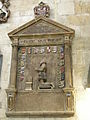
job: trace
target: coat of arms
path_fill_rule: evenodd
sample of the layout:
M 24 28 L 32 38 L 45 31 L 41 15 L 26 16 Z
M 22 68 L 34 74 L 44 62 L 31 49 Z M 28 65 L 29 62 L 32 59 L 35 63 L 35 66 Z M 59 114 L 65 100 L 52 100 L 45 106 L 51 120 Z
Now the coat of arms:
M 50 15 L 50 7 L 46 4 L 42 2 L 40 2 L 39 5 L 34 8 L 34 11 L 35 17 L 40 16 L 49 17 Z
M 10 10 L 7 8 L 11 5 L 10 4 L 9 0 L 0 0 L 0 23 L 2 23 L 7 22 L 7 20 L 10 15 Z

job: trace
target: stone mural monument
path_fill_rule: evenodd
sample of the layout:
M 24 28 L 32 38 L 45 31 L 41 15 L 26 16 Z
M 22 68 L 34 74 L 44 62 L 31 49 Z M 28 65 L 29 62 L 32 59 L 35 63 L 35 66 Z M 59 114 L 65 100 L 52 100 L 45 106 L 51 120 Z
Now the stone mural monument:
M 72 74 L 72 55 L 71 57 L 72 49 L 72 42 L 74 35 L 75 31 L 72 29 L 67 27 L 47 18 L 48 17 L 50 16 L 50 7 L 46 4 L 42 2 L 39 5 L 34 8 L 35 17 L 36 18 L 31 21 L 16 29 L 9 33 L 9 36 L 12 42 L 12 57 L 11 66 L 10 81 L 8 89 L 6 90 L 7 94 L 7 108 L 6 115 L 9 116 L 17 116 L 21 115 L 23 116 L 27 115 L 34 116 L 56 116 L 65 115 L 70 116 L 74 114 L 74 92 Z

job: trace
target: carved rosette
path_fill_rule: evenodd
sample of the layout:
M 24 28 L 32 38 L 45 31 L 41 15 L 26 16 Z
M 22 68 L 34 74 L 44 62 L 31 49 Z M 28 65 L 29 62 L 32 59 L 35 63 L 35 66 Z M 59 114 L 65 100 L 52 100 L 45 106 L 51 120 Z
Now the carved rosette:
M 10 10 L 8 9 L 10 5 L 10 4 L 9 0 L 0 0 L 0 23 L 4 23 L 7 22 L 8 19 L 10 15 Z
M 50 16 L 50 7 L 46 4 L 42 2 L 40 2 L 39 5 L 34 8 L 34 11 L 35 17 L 41 16 L 48 17 Z

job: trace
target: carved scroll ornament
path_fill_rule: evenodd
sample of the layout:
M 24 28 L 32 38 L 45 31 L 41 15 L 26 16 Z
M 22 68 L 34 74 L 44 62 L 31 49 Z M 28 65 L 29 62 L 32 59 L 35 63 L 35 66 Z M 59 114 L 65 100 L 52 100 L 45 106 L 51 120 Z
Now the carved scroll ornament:
M 0 0 L 0 23 L 4 23 L 7 22 L 8 18 L 10 15 L 10 10 L 7 8 L 11 5 L 10 4 L 9 0 Z

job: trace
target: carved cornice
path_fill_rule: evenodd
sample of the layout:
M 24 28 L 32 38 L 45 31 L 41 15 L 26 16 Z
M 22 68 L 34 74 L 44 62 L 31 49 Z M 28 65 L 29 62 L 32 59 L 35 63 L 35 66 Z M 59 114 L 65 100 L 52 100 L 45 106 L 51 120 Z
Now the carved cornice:
M 8 9 L 10 5 L 10 4 L 9 0 L 0 0 L 0 23 L 4 23 L 7 22 L 8 18 L 10 15 L 10 10 Z

